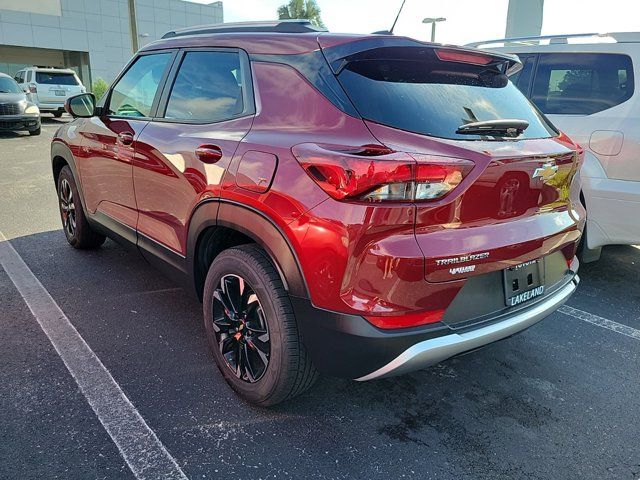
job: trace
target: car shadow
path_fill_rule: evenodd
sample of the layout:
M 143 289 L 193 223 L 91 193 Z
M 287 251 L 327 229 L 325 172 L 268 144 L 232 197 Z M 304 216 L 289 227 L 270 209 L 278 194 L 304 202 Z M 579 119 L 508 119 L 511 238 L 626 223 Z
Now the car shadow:
M 151 267 L 138 255 L 108 240 L 102 248 L 82 252 L 68 246 L 60 230 L 11 239 L 12 244 L 161 438 L 169 439 L 170 451 L 204 476 L 214 470 L 221 455 L 233 456 L 242 446 L 244 458 L 267 458 L 303 478 L 310 468 L 320 468 L 326 477 L 336 477 L 347 464 L 354 476 L 367 477 L 384 472 L 383 478 L 397 478 L 406 473 L 408 478 L 423 478 L 434 465 L 458 479 L 472 471 L 471 479 L 490 471 L 494 478 L 518 477 L 567 478 L 580 474 L 557 454 L 557 437 L 586 428 L 581 409 L 597 405 L 598 417 L 617 422 L 618 405 L 591 391 L 586 377 L 592 375 L 593 365 L 572 365 L 572 354 L 565 349 L 565 339 L 571 335 L 572 324 L 549 320 L 515 337 L 409 375 L 363 383 L 323 376 L 314 388 L 299 397 L 270 409 L 255 408 L 241 401 L 224 383 L 208 350 L 201 318 L 201 304 Z M 602 282 L 608 268 L 640 264 L 640 250 L 633 247 L 613 247 L 603 251 L 604 263 L 583 267 L 583 283 Z M 561 442 L 566 457 L 585 455 L 585 444 L 570 435 L 571 441 Z M 534 461 L 523 465 L 521 445 L 534 449 L 537 457 L 546 458 L 544 467 Z M 590 405 L 575 406 L 582 397 L 589 399 Z M 607 368 L 616 369 L 613 361 Z

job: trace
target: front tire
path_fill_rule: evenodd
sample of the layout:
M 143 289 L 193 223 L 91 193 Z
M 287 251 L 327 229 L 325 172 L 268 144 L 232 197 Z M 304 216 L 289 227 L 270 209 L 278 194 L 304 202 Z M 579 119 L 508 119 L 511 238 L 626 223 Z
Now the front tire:
M 218 367 L 225 379 L 234 390 L 251 403 L 262 406 L 272 406 L 300 394 L 312 386 L 317 378 L 317 373 L 301 340 L 291 304 L 277 271 L 263 250 L 255 245 L 244 245 L 226 250 L 217 257 L 211 266 L 206 279 L 203 295 L 204 320 L 208 341 Z
M 53 115 L 55 118 L 59 118 L 63 115 L 63 111 L 55 111 L 54 113 L 53 111 Z
M 96 248 L 102 245 L 105 241 L 106 237 L 92 230 L 86 218 L 82 205 L 75 180 L 69 166 L 64 166 L 59 174 L 57 187 L 58 191 L 59 207 L 64 233 L 69 244 L 75 248 L 80 249 L 87 249 Z
M 38 128 L 34 130 L 30 130 L 29 133 L 30 136 L 37 136 L 41 134 L 41 126 L 38 126 Z

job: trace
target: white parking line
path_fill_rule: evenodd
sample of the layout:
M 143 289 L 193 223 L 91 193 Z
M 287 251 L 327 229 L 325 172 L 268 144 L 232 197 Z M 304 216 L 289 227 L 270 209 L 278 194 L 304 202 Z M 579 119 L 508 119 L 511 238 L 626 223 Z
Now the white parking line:
M 615 332 L 635 339 L 640 341 L 640 330 L 616 322 L 569 306 L 565 305 L 558 310 L 559 312 L 587 322 L 592 324 Z
M 160 441 L 99 359 L 80 335 L 60 308 L 3 234 L 0 231 L 0 263 L 14 284 L 81 390 L 91 407 L 119 450 L 127 464 L 138 480 L 176 479 L 187 480 L 186 476 L 175 460 Z

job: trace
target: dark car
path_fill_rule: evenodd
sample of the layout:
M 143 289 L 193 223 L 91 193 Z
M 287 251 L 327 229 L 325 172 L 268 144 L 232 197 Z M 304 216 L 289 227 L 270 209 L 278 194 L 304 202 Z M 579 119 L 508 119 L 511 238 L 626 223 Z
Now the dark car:
M 171 32 L 138 52 L 97 106 L 91 93 L 70 98 L 66 107 L 76 120 L 60 128 L 52 143 L 52 162 L 66 239 L 77 249 L 101 246 L 107 236 L 132 246 L 151 262 L 188 287 L 202 300 L 207 336 L 218 367 L 231 386 L 251 402 L 270 406 L 308 389 L 319 372 L 363 381 L 412 371 L 512 335 L 542 320 L 567 300 L 578 286 L 576 248 L 586 216 L 579 200 L 579 169 L 584 151 L 547 121 L 506 77 L 520 66 L 516 57 L 435 44 L 386 35 L 340 35 L 317 31 L 305 22 L 225 25 Z
M 0 72 L 0 131 L 28 131 L 30 135 L 39 135 L 41 131 L 40 113 L 38 107 L 27 100 L 26 94 L 20 88 L 13 78 Z

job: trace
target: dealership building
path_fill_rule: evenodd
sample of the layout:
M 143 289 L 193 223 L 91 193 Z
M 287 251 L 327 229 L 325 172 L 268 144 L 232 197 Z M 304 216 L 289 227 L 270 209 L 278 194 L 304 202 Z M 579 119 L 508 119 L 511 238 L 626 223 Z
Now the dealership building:
M 186 0 L 0 0 L 0 72 L 12 75 L 26 66 L 47 66 L 71 68 L 76 71 L 86 87 L 98 78 L 111 82 L 137 49 L 159 38 L 169 30 L 183 27 L 223 22 L 223 5 L 221 1 L 204 4 L 196 3 Z

